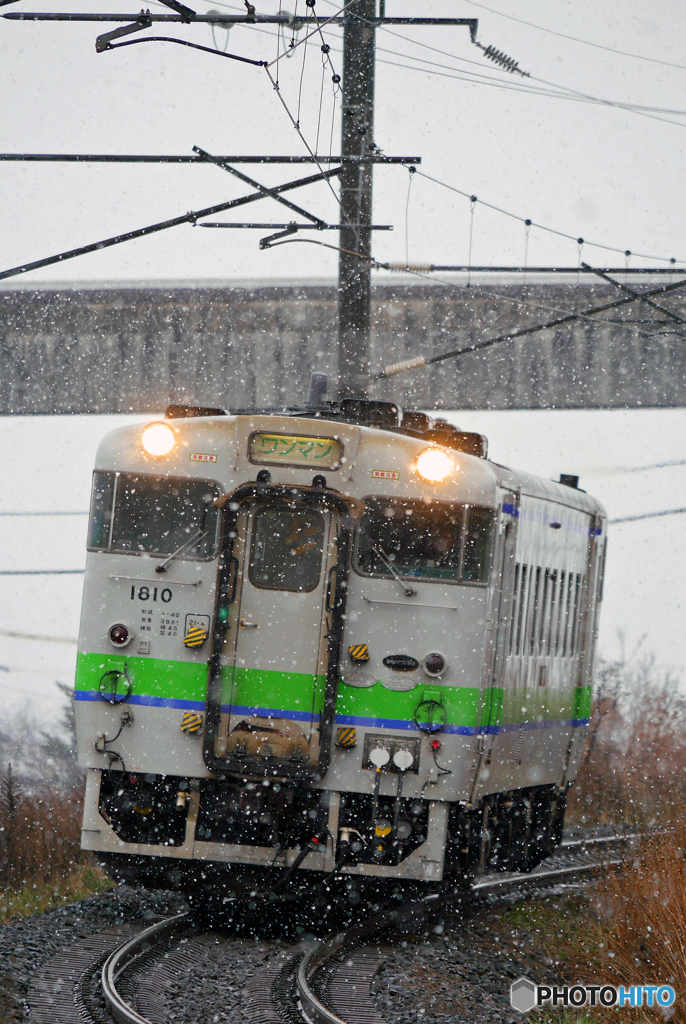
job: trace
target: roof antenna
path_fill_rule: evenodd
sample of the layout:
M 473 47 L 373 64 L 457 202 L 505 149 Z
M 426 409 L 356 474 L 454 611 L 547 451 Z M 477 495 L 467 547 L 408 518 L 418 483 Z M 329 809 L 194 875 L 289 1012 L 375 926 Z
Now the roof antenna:
M 325 397 L 328 385 L 327 375 L 319 372 L 311 373 L 309 397 L 307 404 L 309 408 L 321 408 L 325 403 Z

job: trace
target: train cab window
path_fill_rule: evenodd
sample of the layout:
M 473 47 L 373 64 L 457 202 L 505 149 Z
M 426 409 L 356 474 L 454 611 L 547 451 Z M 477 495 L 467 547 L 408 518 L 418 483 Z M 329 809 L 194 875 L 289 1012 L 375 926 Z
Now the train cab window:
M 254 512 L 249 577 L 252 584 L 259 588 L 300 592 L 312 591 L 318 586 L 320 578 L 325 529 L 323 516 L 319 512 L 307 509 L 291 509 L 279 506 L 265 506 Z
M 490 542 L 493 518 L 493 512 L 487 508 L 477 507 L 470 507 L 467 512 L 462 571 L 461 578 L 464 582 L 474 582 L 483 583 L 487 582 L 488 577 Z
M 144 474 L 96 472 L 94 476 L 88 549 L 127 553 L 146 553 L 167 556 L 174 553 L 181 559 L 209 559 L 216 555 L 218 512 L 212 500 L 220 494 L 220 487 L 211 481 L 173 477 L 160 477 Z
M 363 574 L 386 577 L 393 576 L 393 571 L 404 577 L 451 582 L 486 582 L 487 576 L 493 517 L 491 510 L 444 503 L 404 499 L 371 497 L 366 499 L 366 510 L 361 523 L 356 552 L 356 569 Z

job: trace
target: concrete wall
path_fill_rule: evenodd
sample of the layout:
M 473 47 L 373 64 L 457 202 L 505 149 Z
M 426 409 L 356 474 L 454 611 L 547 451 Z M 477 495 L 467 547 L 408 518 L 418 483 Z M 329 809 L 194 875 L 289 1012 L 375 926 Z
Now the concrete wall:
M 277 406 L 303 400 L 311 370 L 329 372 L 334 387 L 336 367 L 336 294 L 334 285 L 176 285 L 33 287 L 25 283 L 0 290 L 0 414 L 111 412 L 161 410 L 170 402 L 188 402 L 236 408 L 252 405 Z M 686 405 L 686 344 L 664 315 L 641 303 L 603 313 L 605 322 L 579 321 L 376 384 L 372 393 L 412 408 L 558 408 Z M 445 287 L 391 282 L 374 286 L 372 353 L 374 369 L 419 354 L 431 356 L 594 305 L 622 297 L 612 286 L 569 283 Z M 678 314 L 686 316 L 686 288 L 663 301 Z M 635 330 L 611 320 L 635 320 Z

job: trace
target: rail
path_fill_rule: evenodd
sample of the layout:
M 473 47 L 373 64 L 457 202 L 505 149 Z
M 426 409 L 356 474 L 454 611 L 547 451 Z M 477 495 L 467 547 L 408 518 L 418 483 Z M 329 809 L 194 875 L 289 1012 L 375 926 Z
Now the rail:
M 101 974 L 102 996 L 117 1024 L 149 1024 L 148 1020 L 129 1004 L 119 991 L 117 985 L 124 972 L 129 968 L 146 952 L 171 937 L 187 925 L 190 914 L 186 912 L 152 925 L 113 951 L 104 963 Z

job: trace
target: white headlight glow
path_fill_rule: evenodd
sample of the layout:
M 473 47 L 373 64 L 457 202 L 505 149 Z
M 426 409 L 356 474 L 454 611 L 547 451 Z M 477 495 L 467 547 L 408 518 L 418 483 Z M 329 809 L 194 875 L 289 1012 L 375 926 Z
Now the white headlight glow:
M 164 423 L 158 423 L 151 424 L 144 429 L 141 436 L 141 442 L 144 449 L 148 454 L 157 457 L 167 455 L 173 449 L 175 442 L 175 437 L 171 428 Z
M 417 459 L 416 466 L 417 471 L 422 478 L 427 481 L 436 483 L 444 480 L 454 468 L 453 462 L 449 455 L 441 449 L 435 448 L 431 448 L 423 451 Z

